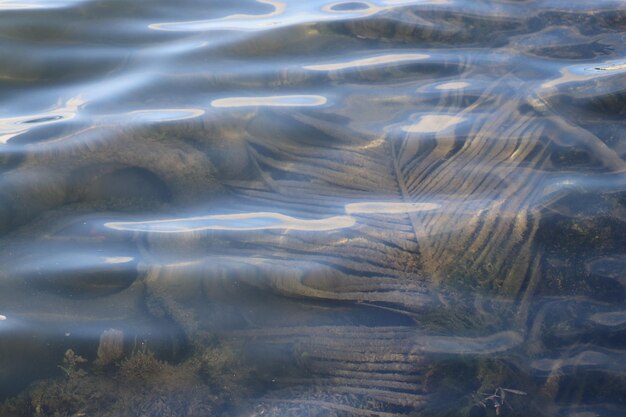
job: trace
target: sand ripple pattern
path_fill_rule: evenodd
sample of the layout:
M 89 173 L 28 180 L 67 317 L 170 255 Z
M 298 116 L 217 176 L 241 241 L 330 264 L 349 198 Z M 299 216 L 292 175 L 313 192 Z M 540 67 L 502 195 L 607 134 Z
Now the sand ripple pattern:
M 256 370 L 244 397 L 213 411 L 219 415 L 264 416 L 322 416 L 481 415 L 497 411 L 510 416 L 614 416 L 626 414 L 626 241 L 626 8 L 623 1 L 503 0 L 384 0 L 350 1 L 247 0 L 225 1 L 0 0 L 0 398 L 15 395 L 35 380 L 54 375 L 67 347 L 96 347 L 103 332 L 122 328 L 126 341 L 143 340 L 158 356 L 179 364 L 203 344 L 225 346 Z M 508 388 L 507 405 L 482 393 Z

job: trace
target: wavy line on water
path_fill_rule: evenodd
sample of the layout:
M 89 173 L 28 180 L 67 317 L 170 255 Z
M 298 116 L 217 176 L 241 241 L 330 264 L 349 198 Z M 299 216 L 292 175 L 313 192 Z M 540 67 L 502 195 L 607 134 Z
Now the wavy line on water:
M 402 130 L 408 133 L 433 133 L 448 129 L 465 121 L 466 118 L 454 115 L 436 114 L 430 114 L 428 115 L 422 115 L 416 123 L 409 125 L 403 126 Z
M 252 15 L 238 13 L 215 19 L 207 19 L 151 23 L 148 28 L 154 30 L 187 32 L 220 30 L 231 31 L 258 31 L 304 24 L 357 19 L 364 18 L 396 9 L 423 6 L 445 6 L 452 9 L 459 6 L 453 0 L 390 0 L 368 1 L 343 1 L 328 3 L 317 1 L 306 2 L 304 7 L 301 2 L 293 4 L 274 0 L 256 0 L 257 3 L 270 6 L 274 9 L 264 14 Z M 471 11 L 475 14 L 483 16 L 489 16 L 503 13 L 517 16 L 524 13 L 528 8 L 523 5 L 509 4 L 499 4 L 498 11 L 494 12 L 493 5 L 476 3 L 471 5 Z M 589 12 L 615 8 L 615 2 L 606 1 L 591 8 L 585 5 L 574 5 L 575 9 L 581 12 Z
M 10 0 L 0 0 L 0 10 L 28 10 L 55 9 L 62 8 L 79 4 L 84 2 L 84 0 L 51 0 L 34 2 L 30 1 Z
M 41 274 L 41 271 L 46 271 L 46 278 L 55 273 L 67 273 L 75 271 L 85 271 L 101 269 L 105 270 L 113 265 L 124 267 L 132 267 L 132 266 L 137 257 L 126 254 L 124 248 L 99 246 L 96 250 L 88 247 L 80 248 L 56 243 L 53 251 L 52 246 L 31 247 L 32 253 L 32 257 L 28 258 L 28 262 L 22 262 L 9 268 L 13 274 L 18 275 Z
M 626 311 L 614 311 L 616 312 L 601 313 L 597 313 L 591 316 L 589 320 L 594 323 L 609 327 L 621 327 L 626 325 Z
M 543 83 L 540 88 L 553 88 L 567 83 L 587 81 L 608 76 L 612 76 L 618 74 L 622 74 L 626 73 L 626 61 L 622 60 L 613 60 L 594 65 L 586 64 L 579 64 L 565 67 L 560 70 L 560 77 Z
M 227 108 L 232 107 L 254 107 L 258 106 L 271 107 L 306 107 L 323 105 L 327 103 L 327 97 L 316 95 L 284 95 L 282 96 L 232 97 L 213 100 L 210 106 Z
M 345 208 L 346 213 L 351 214 L 392 214 L 416 212 L 436 210 L 440 208 L 440 205 L 435 203 L 421 203 L 375 202 L 364 202 L 360 203 L 351 203 L 346 205 Z
M 210 230 L 237 231 L 269 230 L 276 229 L 308 231 L 329 231 L 352 227 L 358 222 L 352 215 L 375 214 L 398 214 L 431 211 L 441 208 L 439 203 L 416 203 L 372 201 L 369 202 L 350 203 L 345 205 L 346 215 L 336 216 L 312 220 L 306 219 L 300 219 L 278 213 L 268 212 L 259 212 L 198 216 L 170 219 L 127 222 L 106 222 L 104 226 L 114 230 L 159 233 L 177 233 L 194 232 Z
M 162 233 L 174 233 L 195 232 L 209 230 L 238 231 L 245 231 L 278 229 L 308 231 L 328 231 L 354 226 L 355 220 L 349 216 L 338 216 L 314 220 L 300 219 L 278 213 L 260 212 L 256 213 L 230 214 L 226 215 L 213 215 L 173 219 L 133 222 L 113 222 L 105 223 L 105 227 L 116 230 L 128 231 Z
M 460 81 L 450 81 L 452 82 L 443 83 L 436 86 L 435 89 L 440 90 L 458 90 L 463 89 L 472 85 L 468 82 Z
M 12 138 L 27 131 L 36 126 L 57 122 L 63 120 L 68 120 L 75 117 L 80 107 L 86 103 L 85 99 L 79 96 L 70 99 L 47 112 L 23 116 L 6 118 L 0 119 L 0 145 L 4 145 Z
M 165 31 L 202 31 L 221 30 L 256 31 L 302 24 L 354 19 L 369 17 L 379 13 L 399 7 L 407 7 L 413 5 L 439 5 L 451 3 L 447 0 L 388 0 L 375 2 L 363 1 L 346 1 L 334 2 L 316 7 L 297 8 L 293 5 L 273 0 L 255 0 L 259 3 L 272 6 L 274 9 L 268 13 L 256 15 L 240 14 L 235 14 L 216 19 L 196 20 L 154 23 L 149 25 L 149 29 Z
M 303 67 L 304 69 L 316 71 L 330 71 L 364 67 L 369 67 L 390 64 L 394 64 L 419 61 L 429 58 L 430 55 L 419 53 L 404 53 L 400 54 L 389 54 L 353 60 L 334 63 L 314 65 L 308 65 Z
M 192 109 L 177 108 L 173 109 L 156 109 L 136 110 L 119 116 L 128 116 L 133 123 L 149 123 L 173 121 L 179 121 L 199 117 L 205 114 L 205 111 L 201 109 Z
M 372 4 L 363 2 L 368 8 L 355 10 L 348 13 L 344 11 L 335 11 L 322 7 L 326 13 L 315 12 L 314 10 L 297 10 L 293 7 L 287 7 L 286 3 L 273 0 L 255 0 L 259 3 L 270 5 L 275 9 L 267 13 L 258 15 L 236 14 L 216 19 L 156 23 L 148 25 L 149 29 L 168 31 L 199 31 L 222 30 L 251 31 L 256 31 L 314 22 L 371 16 L 382 9 Z

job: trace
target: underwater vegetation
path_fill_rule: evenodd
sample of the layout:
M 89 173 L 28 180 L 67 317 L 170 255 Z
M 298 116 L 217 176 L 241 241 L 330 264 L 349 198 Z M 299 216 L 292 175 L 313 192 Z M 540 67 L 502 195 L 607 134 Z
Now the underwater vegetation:
M 125 416 L 181 416 L 195 417 L 217 415 L 234 415 L 241 406 L 240 402 L 252 389 L 248 384 L 252 370 L 245 367 L 232 351 L 224 347 L 207 347 L 202 351 L 193 354 L 181 363 L 173 364 L 160 360 L 144 345 L 123 356 L 114 340 L 119 340 L 120 331 L 111 329 L 103 333 L 98 351 L 97 359 L 91 363 L 83 357 L 68 349 L 59 368 L 63 371 L 64 376 L 36 382 L 18 396 L 0 405 L 0 414 L 4 417 L 74 417 L 87 416 L 102 417 Z

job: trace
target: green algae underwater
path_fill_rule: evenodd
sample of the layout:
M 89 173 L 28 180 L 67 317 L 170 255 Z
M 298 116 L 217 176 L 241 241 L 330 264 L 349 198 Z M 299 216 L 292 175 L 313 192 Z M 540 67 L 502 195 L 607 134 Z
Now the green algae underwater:
M 626 42 L 626 9 L 621 1 L 503 0 L 239 1 L 125 2 L 110 0 L 59 0 L 44 2 L 0 1 L 0 51 L 10 57 L 0 62 L 0 417 L 262 417 L 354 416 L 471 417 L 496 416 L 612 417 L 626 415 Z

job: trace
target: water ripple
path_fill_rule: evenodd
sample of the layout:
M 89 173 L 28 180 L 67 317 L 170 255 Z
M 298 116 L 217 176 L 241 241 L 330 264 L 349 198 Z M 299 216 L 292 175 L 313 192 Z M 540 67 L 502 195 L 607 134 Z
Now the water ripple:
M 52 414 L 128 414 L 128 403 L 151 414 L 187 415 L 180 404 L 190 404 L 203 415 L 231 409 L 246 415 L 534 415 L 625 415 L 626 246 L 625 45 L 626 19 L 622 0 L 311 0 L 153 0 L 149 2 L 82 0 L 0 0 L 0 371 L 0 415 L 15 415 L 14 404 Z M 93 363 L 111 328 L 124 334 L 124 357 L 107 368 Z M 70 349 L 89 360 L 76 365 L 87 374 L 69 376 L 66 352 Z M 155 361 L 151 372 L 128 371 L 137 358 Z M 60 408 L 42 392 L 73 393 Z
M 289 230 L 314 231 L 321 232 L 354 226 L 354 219 L 346 216 L 339 216 L 316 220 L 299 219 L 277 213 L 244 213 L 242 214 L 220 215 L 213 215 L 175 219 L 134 222 L 110 222 L 105 224 L 106 227 L 116 230 L 136 231 L 158 233 L 184 233 L 208 230 L 243 231 L 280 229 Z
M 289 95 L 287 96 L 248 97 L 232 97 L 213 100 L 210 104 L 214 107 L 253 107 L 257 106 L 280 107 L 301 107 L 320 106 L 327 103 L 327 98 L 322 96 L 312 95 Z

